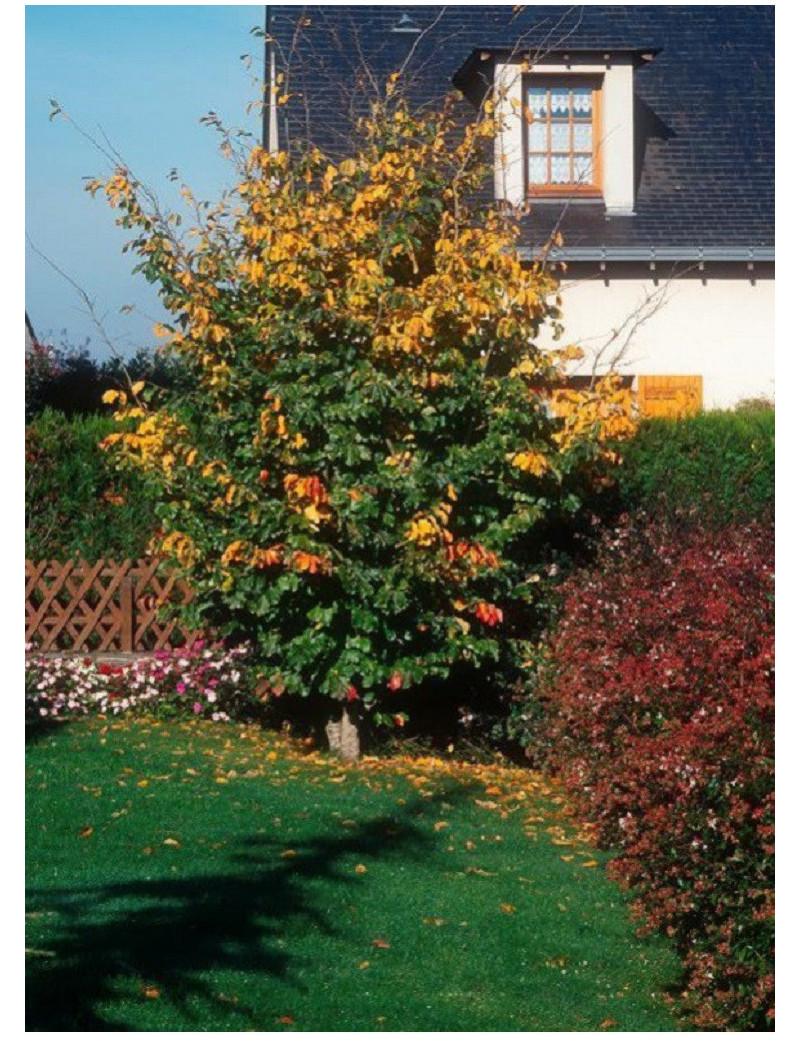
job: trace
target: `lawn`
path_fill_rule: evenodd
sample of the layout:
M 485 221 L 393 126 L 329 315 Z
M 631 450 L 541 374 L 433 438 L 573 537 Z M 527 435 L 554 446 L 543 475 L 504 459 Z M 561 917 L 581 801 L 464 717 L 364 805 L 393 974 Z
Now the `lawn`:
M 565 815 L 559 791 L 530 771 L 425 759 L 370 760 L 346 769 L 315 751 L 247 726 L 94 719 L 31 730 L 27 746 L 27 895 L 26 938 L 28 1030 L 198 1031 L 490 1031 L 673 1030 L 679 1027 L 663 996 L 679 979 L 679 963 L 666 943 L 637 937 L 618 889 L 604 877 L 603 858 Z

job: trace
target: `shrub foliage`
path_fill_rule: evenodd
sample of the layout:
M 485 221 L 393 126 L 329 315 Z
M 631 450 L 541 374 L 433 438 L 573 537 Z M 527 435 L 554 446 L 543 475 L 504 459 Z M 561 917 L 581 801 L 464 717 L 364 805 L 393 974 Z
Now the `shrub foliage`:
M 112 417 L 92 415 L 68 417 L 59 412 L 47 410 L 26 427 L 25 439 L 26 461 L 25 503 L 26 513 L 26 557 L 34 559 L 65 559 L 79 555 L 89 560 L 104 558 L 137 558 L 145 554 L 158 526 L 154 500 L 140 475 L 134 472 L 116 473 L 99 443 L 115 429 Z
M 629 527 L 610 540 L 596 568 L 572 577 L 566 588 L 563 616 L 555 632 L 539 693 L 545 711 L 534 735 L 585 811 L 598 822 L 603 841 L 622 850 L 610 869 L 633 893 L 644 925 L 672 935 L 686 961 L 686 998 L 699 1026 L 709 1029 L 770 1029 L 773 1004 L 774 709 L 773 532 L 768 526 L 742 527 L 714 535 L 696 531 L 679 540 L 665 527 Z
M 677 513 L 699 525 L 720 527 L 733 522 L 742 523 L 771 519 L 774 514 L 775 494 L 775 409 L 752 404 L 735 411 L 715 411 L 678 419 L 653 419 L 642 422 L 633 438 L 618 447 L 623 461 L 619 471 L 618 496 L 620 508 L 627 513 L 643 509 L 653 515 L 671 515 Z
M 110 393 L 121 429 L 106 440 L 120 461 L 145 471 L 158 491 L 164 536 L 160 547 L 186 570 L 196 592 L 196 622 L 255 645 L 273 693 L 320 694 L 353 706 L 379 707 L 374 717 L 393 720 L 392 694 L 432 678 L 446 678 L 457 663 L 479 668 L 528 657 L 536 620 L 538 566 L 548 557 L 544 531 L 574 516 L 609 455 L 606 442 L 630 429 L 627 398 L 611 378 L 582 393 L 567 390 L 562 374 L 574 351 L 542 352 L 534 342 L 543 323 L 556 321 L 549 277 L 515 258 L 513 224 L 504 212 L 472 212 L 466 201 L 485 177 L 480 144 L 494 133 L 492 119 L 481 118 L 460 135 L 448 110 L 425 118 L 412 117 L 390 82 L 385 103 L 375 106 L 350 157 L 334 163 L 312 147 L 296 157 L 255 148 L 240 155 L 229 139 L 224 142 L 238 166 L 239 186 L 216 206 L 197 204 L 194 237 L 180 236 L 178 222 L 147 207 L 147 194 L 124 168 L 90 188 L 104 193 L 129 230 L 145 276 L 157 283 L 172 320 L 162 331 L 192 377 L 190 392 L 156 400 L 140 382 L 128 393 Z

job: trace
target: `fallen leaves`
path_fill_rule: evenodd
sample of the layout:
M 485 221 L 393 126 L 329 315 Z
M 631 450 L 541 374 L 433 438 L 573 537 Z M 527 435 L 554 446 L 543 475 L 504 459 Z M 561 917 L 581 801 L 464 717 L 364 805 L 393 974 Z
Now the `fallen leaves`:
M 94 832 L 94 828 L 91 826 L 84 826 L 79 832 L 79 837 L 84 839 L 90 837 Z
M 357 875 L 363 875 L 368 872 L 368 868 L 363 864 L 360 863 L 355 866 L 354 871 Z
M 516 914 L 516 907 L 514 904 L 506 903 L 501 903 L 501 910 L 504 914 L 511 915 Z
M 153 1000 L 161 998 L 161 992 L 158 987 L 152 986 L 144 986 L 141 991 L 142 995 L 147 999 Z
M 387 949 L 391 948 L 391 944 L 386 940 L 382 938 L 378 937 L 378 938 L 373 939 L 371 944 L 374 948 L 379 949 Z

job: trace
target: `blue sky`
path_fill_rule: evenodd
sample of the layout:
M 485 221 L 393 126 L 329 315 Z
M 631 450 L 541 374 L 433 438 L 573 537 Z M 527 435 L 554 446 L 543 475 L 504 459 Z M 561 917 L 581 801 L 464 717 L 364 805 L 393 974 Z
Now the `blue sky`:
M 93 201 L 83 190 L 83 177 L 105 173 L 108 162 L 76 128 L 61 118 L 49 119 L 50 99 L 56 99 L 79 127 L 98 141 L 106 137 L 132 170 L 168 205 L 175 205 L 175 188 L 166 177 L 175 167 L 202 199 L 217 195 L 230 170 L 218 153 L 216 135 L 197 121 L 212 108 L 227 124 L 259 133 L 260 117 L 246 107 L 256 99 L 263 66 L 263 42 L 250 31 L 263 25 L 264 7 L 256 5 L 168 6 L 25 6 L 25 154 L 26 234 L 35 249 L 26 243 L 25 305 L 37 334 L 43 341 L 81 346 L 89 339 L 89 350 L 101 357 L 109 354 L 76 291 L 47 261 L 57 266 L 92 298 L 106 330 L 123 354 L 154 343 L 152 325 L 162 314 L 155 291 L 139 276 L 131 276 L 132 260 L 120 252 L 127 235 L 115 227 L 112 213 L 99 196 Z M 134 313 L 121 313 L 120 308 L 134 305 Z M 240 58 L 247 53 L 252 59 L 250 67 Z

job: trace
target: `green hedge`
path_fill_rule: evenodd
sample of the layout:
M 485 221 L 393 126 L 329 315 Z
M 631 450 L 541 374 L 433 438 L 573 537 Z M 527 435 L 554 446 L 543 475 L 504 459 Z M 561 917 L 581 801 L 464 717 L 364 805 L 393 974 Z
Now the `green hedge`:
M 626 512 L 642 510 L 654 516 L 693 516 L 698 522 L 716 527 L 728 523 L 767 519 L 774 514 L 775 490 L 774 460 L 775 448 L 775 409 L 754 405 L 731 411 L 709 411 L 682 420 L 654 419 L 643 421 L 635 438 L 619 447 L 623 462 L 618 473 L 617 507 Z
M 98 443 L 116 427 L 111 417 L 93 415 L 68 417 L 59 412 L 47 410 L 26 427 L 26 558 L 64 559 L 78 555 L 91 559 L 137 557 L 145 553 L 150 538 L 157 526 L 153 501 L 144 483 L 136 475 L 116 473 Z

